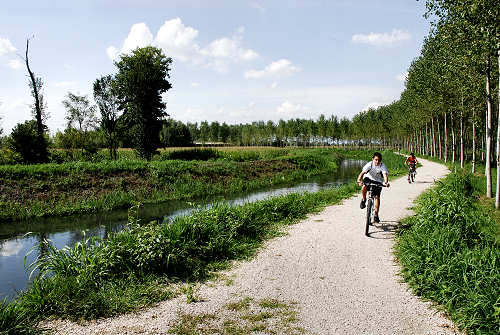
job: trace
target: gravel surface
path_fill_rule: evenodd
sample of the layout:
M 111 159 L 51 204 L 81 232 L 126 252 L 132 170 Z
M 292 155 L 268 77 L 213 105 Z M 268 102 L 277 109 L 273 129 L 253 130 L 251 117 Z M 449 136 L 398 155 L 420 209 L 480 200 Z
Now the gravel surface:
M 422 166 L 417 170 L 416 183 L 409 185 L 405 177 L 393 181 L 390 188 L 383 190 L 380 214 L 381 223 L 371 227 L 369 237 L 364 236 L 364 222 L 365 210 L 359 209 L 360 195 L 348 199 L 339 205 L 331 206 L 299 223 L 290 227 L 287 235 L 268 241 L 255 258 L 250 261 L 237 264 L 217 281 L 196 286 L 195 293 L 202 301 L 187 304 L 185 296 L 181 296 L 136 313 L 79 324 L 67 321 L 52 321 L 49 325 L 55 334 L 166 334 L 178 323 L 181 315 L 203 315 L 209 313 L 219 326 L 205 331 L 199 330 L 196 334 L 223 334 L 214 330 L 226 321 L 239 319 L 227 306 L 227 302 L 237 302 L 247 297 L 256 302 L 266 299 L 277 299 L 296 311 L 296 321 L 292 319 L 285 322 L 283 316 L 277 318 L 271 327 L 276 333 L 304 334 L 458 334 L 451 322 L 425 302 L 412 294 L 398 275 L 399 267 L 393 256 L 393 234 L 401 219 L 411 214 L 410 207 L 415 198 L 449 171 L 442 165 L 421 159 Z M 251 334 L 268 334 L 261 331 Z M 239 321 L 242 326 L 247 321 Z

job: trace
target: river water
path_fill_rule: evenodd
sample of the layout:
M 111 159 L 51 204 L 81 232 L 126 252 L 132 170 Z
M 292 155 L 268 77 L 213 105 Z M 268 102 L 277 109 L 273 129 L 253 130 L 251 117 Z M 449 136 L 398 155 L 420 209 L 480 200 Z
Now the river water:
M 0 224 L 0 299 L 4 298 L 11 299 L 27 287 L 29 280 L 29 275 L 24 267 L 25 257 L 41 240 L 47 239 L 53 242 L 58 249 L 66 245 L 71 246 L 83 238 L 83 230 L 86 237 L 95 236 L 104 237 L 110 232 L 116 232 L 121 230 L 126 226 L 128 211 L 123 209 L 108 212 L 88 215 L 53 218 L 33 219 L 29 221 Z M 335 187 L 351 182 L 355 180 L 365 162 L 358 160 L 344 160 L 336 171 L 331 175 L 315 177 L 293 185 L 284 185 L 267 189 L 195 201 L 170 201 L 158 204 L 143 205 L 139 212 L 139 218 L 145 222 L 156 219 L 171 219 L 177 216 L 186 215 L 196 208 L 208 208 L 219 202 L 223 201 L 233 205 L 238 205 L 268 198 L 274 196 L 297 192 L 315 192 L 321 189 Z M 37 258 L 37 250 L 35 250 L 26 257 L 27 266 Z

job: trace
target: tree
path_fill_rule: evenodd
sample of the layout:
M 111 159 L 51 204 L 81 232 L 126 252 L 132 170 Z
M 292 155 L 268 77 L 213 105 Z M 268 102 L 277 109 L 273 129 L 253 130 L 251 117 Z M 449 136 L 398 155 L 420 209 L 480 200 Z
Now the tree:
M 47 159 L 44 155 L 45 153 L 40 146 L 44 146 L 46 149 L 47 142 L 45 138 L 41 143 L 37 130 L 37 125 L 35 120 L 28 120 L 23 123 L 20 123 L 15 126 L 7 140 L 7 146 L 14 152 L 20 155 L 23 163 L 31 164 L 43 162 Z
M 82 132 L 88 131 L 93 128 L 97 125 L 97 120 L 95 116 L 95 106 L 92 106 L 89 101 L 87 96 L 81 96 L 74 94 L 70 92 L 67 92 L 67 99 L 62 102 L 67 111 L 66 119 L 68 123 L 68 127 L 72 127 Z
M 118 137 L 117 130 L 118 132 L 119 103 L 116 95 L 112 88 L 112 83 L 113 81 L 112 76 L 108 75 L 109 76 L 104 76 L 96 80 L 93 85 L 94 101 L 95 99 L 101 115 L 100 121 L 100 125 L 105 135 L 106 143 L 112 159 L 117 159 Z
M 43 123 L 48 116 L 46 112 L 46 104 L 42 93 L 43 83 L 40 77 L 36 77 L 29 65 L 29 39 L 27 39 L 26 46 L 25 57 L 24 59 L 30 80 L 29 85 L 34 102 L 32 109 L 35 118 L 36 142 L 34 146 L 39 152 L 34 155 L 39 163 L 48 161 L 48 143 L 44 135 L 48 127 Z
M 164 120 L 168 115 L 165 111 L 166 104 L 162 100 L 162 94 L 172 87 L 168 79 L 172 59 L 163 55 L 161 49 L 149 46 L 135 49 L 128 55 L 124 54 L 120 56 L 121 60 L 115 63 L 119 72 L 115 75 L 114 85 L 120 105 L 119 109 L 123 111 L 125 121 L 128 125 L 133 138 L 135 148 L 140 156 L 149 160 L 160 145 L 159 135 Z
M 160 133 L 160 138 L 161 142 L 164 147 L 180 147 L 191 146 L 193 143 L 190 131 L 188 127 L 181 122 L 170 119 L 163 124 L 162 129 Z

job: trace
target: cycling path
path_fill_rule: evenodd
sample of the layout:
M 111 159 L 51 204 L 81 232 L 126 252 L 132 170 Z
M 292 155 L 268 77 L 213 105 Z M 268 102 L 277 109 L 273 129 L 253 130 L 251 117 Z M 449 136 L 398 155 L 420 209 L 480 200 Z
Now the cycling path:
M 55 321 L 56 334 L 151 334 L 166 333 L 181 313 L 196 315 L 212 313 L 223 320 L 228 308 L 223 308 L 227 302 L 250 297 L 254 299 L 272 298 L 287 302 L 293 301 L 297 302 L 299 325 L 309 334 L 456 334 L 452 323 L 425 302 L 411 294 L 398 275 L 399 268 L 393 256 L 394 232 L 401 219 L 411 214 L 410 207 L 419 194 L 433 185 L 435 181 L 449 173 L 443 165 L 421 159 L 422 166 L 417 170 L 416 183 L 409 185 L 405 177 L 392 181 L 390 189 L 383 189 L 380 215 L 381 223 L 371 227 L 369 237 L 364 236 L 364 223 L 365 211 L 359 209 L 360 195 L 355 196 L 338 205 L 327 207 L 320 213 L 311 215 L 305 220 L 289 228 L 287 235 L 270 240 L 253 260 L 242 262 L 226 273 L 226 280 L 200 285 L 195 291 L 195 295 L 201 297 L 202 301 L 188 304 L 184 295 L 136 313 L 79 325 L 66 321 Z

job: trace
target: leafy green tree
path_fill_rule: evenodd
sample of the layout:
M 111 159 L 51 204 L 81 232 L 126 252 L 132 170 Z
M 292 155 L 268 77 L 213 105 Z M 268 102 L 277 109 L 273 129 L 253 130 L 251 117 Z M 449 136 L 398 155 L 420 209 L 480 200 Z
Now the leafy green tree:
M 207 121 L 202 121 L 200 124 L 199 138 L 203 146 L 208 140 L 210 135 L 210 127 Z
M 23 123 L 20 123 L 15 126 L 7 140 L 7 146 L 14 152 L 20 155 L 23 163 L 31 164 L 45 162 L 47 158 L 43 149 L 49 145 L 45 136 L 42 143 L 37 132 L 37 125 L 35 120 L 28 120 Z
M 119 112 L 118 108 L 119 104 L 115 92 L 113 92 L 112 86 L 113 78 L 109 74 L 108 76 L 104 76 L 96 80 L 93 85 L 94 101 L 95 99 L 101 115 L 100 120 L 100 124 L 101 128 L 104 132 L 106 140 L 106 144 L 113 160 L 117 158 L 118 138 L 118 122 Z
M 119 108 L 124 114 L 124 120 L 130 130 L 135 148 L 140 156 L 149 160 L 160 145 L 159 135 L 163 125 L 163 121 L 168 115 L 165 111 L 166 105 L 162 100 L 162 94 L 169 90 L 172 86 L 168 80 L 172 59 L 165 56 L 159 48 L 149 46 L 133 50 L 131 54 L 122 54 L 119 61 L 114 63 L 119 70 L 115 77 L 114 84 L 120 104 Z
M 68 127 L 72 127 L 82 132 L 84 132 L 96 127 L 97 123 L 97 119 L 95 115 L 95 106 L 92 106 L 89 101 L 87 96 L 81 96 L 74 94 L 70 92 L 67 92 L 67 99 L 63 100 L 63 105 L 66 109 L 66 119 L 68 123 Z
M 160 133 L 160 138 L 161 142 L 164 147 L 180 147 L 191 146 L 193 143 L 190 131 L 188 127 L 181 122 L 170 119 L 163 124 L 162 129 Z

